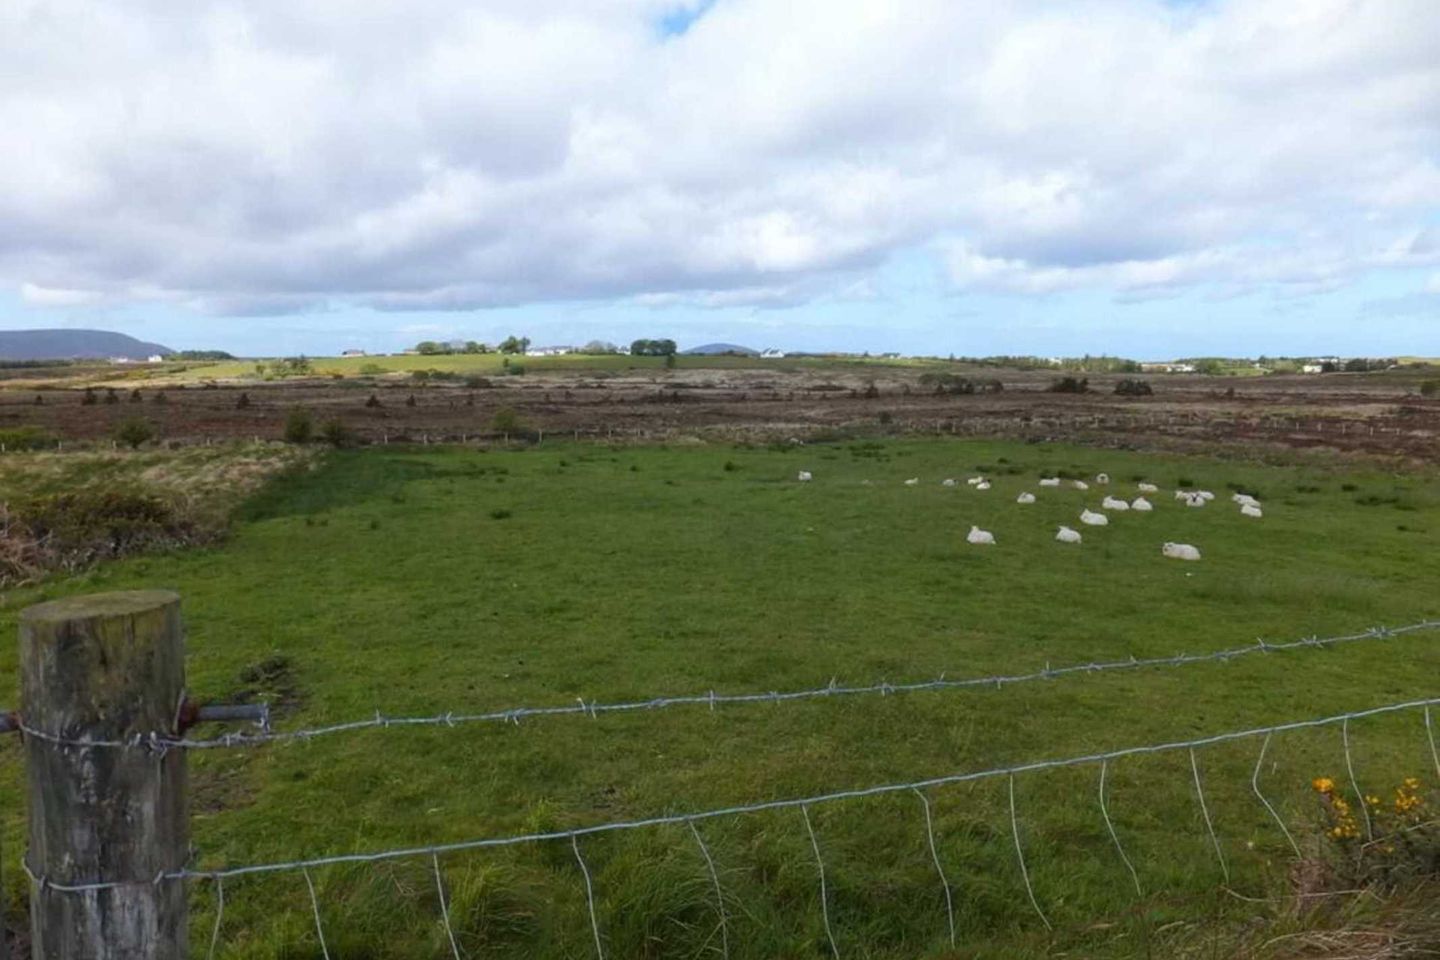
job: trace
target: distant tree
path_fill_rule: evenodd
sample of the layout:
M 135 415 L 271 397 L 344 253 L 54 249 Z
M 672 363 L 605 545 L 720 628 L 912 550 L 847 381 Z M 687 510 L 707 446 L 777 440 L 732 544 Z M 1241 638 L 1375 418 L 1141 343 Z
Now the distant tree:
M 86 388 L 81 399 L 81 405 L 97 405 L 98 399 L 93 388 Z
M 1339 364 L 1333 361 L 1326 360 L 1321 363 L 1321 373 L 1331 373 L 1338 372 L 1340 368 Z
M 132 390 L 129 396 L 129 403 L 141 403 L 143 398 L 138 388 Z
M 237 399 L 236 404 L 236 409 L 247 409 L 250 405 L 250 400 L 247 392 L 242 392 Z
M 619 347 L 615 344 L 611 342 L 600 340 L 592 340 L 587 343 L 578 350 L 579 353 L 589 355 L 611 355 L 619 353 Z
M 115 429 L 114 436 L 117 441 L 124 443 L 132 449 L 137 449 L 155 436 L 155 429 L 148 421 L 140 417 L 129 417 L 119 423 Z
M 372 393 L 364 404 L 368 408 L 378 408 L 383 406 L 376 393 Z
M 632 342 L 631 347 L 631 355 L 636 356 L 668 356 L 677 352 L 677 347 L 675 341 L 668 339 L 639 339 Z
M 447 348 L 439 342 L 431 341 L 422 341 L 416 345 L 415 350 L 422 355 L 440 355 L 448 352 Z
M 331 419 L 325 423 L 320 432 L 321 439 L 335 448 L 350 447 L 354 442 L 354 434 L 340 419 Z
M 501 342 L 498 348 L 499 352 L 512 355 L 525 353 L 528 349 L 531 343 L 530 338 L 526 337 L 517 338 L 516 336 L 511 335 Z
M 314 437 L 314 421 L 310 411 L 302 407 L 294 407 L 287 413 L 283 433 L 284 439 L 288 442 L 299 444 L 309 443 Z
M 417 406 L 417 402 L 414 394 L 407 395 L 407 397 L 405 402 L 406 406 L 412 408 Z
M 486 354 L 491 352 L 489 346 L 483 342 L 471 341 L 466 341 L 464 349 L 465 354 Z
M 524 431 L 524 424 L 516 411 L 509 406 L 498 409 L 492 417 L 491 426 L 493 433 L 517 434 Z
M 166 360 L 207 361 L 218 361 L 235 360 L 234 356 L 226 351 L 216 350 L 183 350 L 166 355 Z

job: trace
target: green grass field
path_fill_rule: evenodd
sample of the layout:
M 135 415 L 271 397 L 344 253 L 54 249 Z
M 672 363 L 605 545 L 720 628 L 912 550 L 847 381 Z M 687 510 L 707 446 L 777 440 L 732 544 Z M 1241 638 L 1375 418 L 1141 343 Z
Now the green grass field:
M 211 550 L 134 559 L 6 597 L 0 628 L 13 638 L 20 607 L 64 594 L 139 587 L 173 587 L 185 600 L 191 695 L 222 702 L 248 692 L 278 704 L 280 729 L 362 717 L 645 698 L 661 694 L 782 690 L 849 682 L 985 675 L 1112 658 L 1159 656 L 1405 623 L 1440 614 L 1440 480 L 1436 476 L 1260 465 L 1021 444 L 914 440 L 779 449 L 718 447 L 369 450 L 329 454 L 320 470 L 279 480 L 245 507 L 228 544 Z M 302 743 L 191 755 L 193 838 L 201 868 L 571 827 L 899 781 L 1309 718 L 1436 694 L 1440 633 L 1183 667 L 1079 676 L 991 689 L 531 720 L 521 724 L 368 731 Z M 964 957 L 1142 957 L 1165 938 L 1287 909 L 1241 901 L 1284 893 L 1290 847 L 1249 789 L 1258 740 L 1202 750 L 1206 795 L 1232 876 L 1225 895 L 1183 752 L 1123 760 L 1109 768 L 1110 810 L 1145 891 L 1138 898 L 1100 818 L 1094 766 L 1017 776 L 1017 810 L 1036 896 L 1056 928 L 1048 933 L 1028 903 L 1015 857 L 1004 778 L 929 791 Z M 945 899 L 927 848 L 920 800 L 907 794 L 813 806 L 834 931 L 843 957 L 946 956 Z M 568 842 L 552 842 L 444 857 L 453 921 L 466 955 L 553 958 L 594 955 L 582 879 Z M 582 840 L 610 958 L 720 956 L 713 889 L 692 835 L 674 825 Z M 786 809 L 701 824 L 722 880 L 732 957 L 825 957 L 817 868 L 800 813 Z M 409 958 L 449 955 L 428 859 L 314 871 L 332 956 Z M 320 957 L 302 875 L 289 873 L 227 882 L 221 957 Z M 1312 777 L 1345 778 L 1338 726 L 1276 737 L 1263 770 L 1265 789 L 1309 853 L 1321 850 Z M 1351 724 L 1357 776 L 1384 796 L 1406 775 L 1437 780 L 1418 712 Z M 1101 493 L 1035 488 L 1042 472 L 1107 470 L 1124 491 L 1142 477 L 1162 485 L 1153 515 L 1121 514 L 1073 548 L 1051 538 Z M 4 863 L 11 910 L 19 908 L 23 817 L 16 742 L 3 744 Z M 191 925 L 196 956 L 208 947 L 214 890 L 196 885 Z M 1168 494 L 1180 482 L 1214 489 L 1217 503 L 1187 510 Z M 1259 493 L 1265 519 L 1245 520 L 1227 499 L 1232 485 Z M 1190 541 L 1205 551 L 1198 565 L 1161 559 L 1162 540 Z M 979 472 L 995 477 L 990 492 L 938 485 Z M 13 645 L 0 647 L 6 697 L 16 689 Z M 963 542 L 972 522 L 997 534 L 993 549 Z M 1022 488 L 1039 493 L 1037 505 L 1014 504 Z

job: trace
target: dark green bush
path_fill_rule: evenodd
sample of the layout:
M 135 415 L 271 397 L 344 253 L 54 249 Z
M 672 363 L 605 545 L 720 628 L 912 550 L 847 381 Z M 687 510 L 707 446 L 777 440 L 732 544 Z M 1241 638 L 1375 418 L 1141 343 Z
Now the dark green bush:
M 37 450 L 54 447 L 56 440 L 54 435 L 37 426 L 24 426 L 0 430 L 0 445 L 7 451 Z
M 117 425 L 114 431 L 114 439 L 129 446 L 133 451 L 156 436 L 156 430 L 150 422 L 141 417 L 128 417 Z
M 1066 376 L 1052 381 L 1047 390 L 1053 393 L 1082 394 L 1089 392 L 1088 378 L 1078 378 Z
M 309 443 L 313 438 L 315 430 L 313 416 L 307 409 L 298 407 L 290 410 L 287 415 L 283 433 L 284 439 L 288 442 L 299 444 Z
M 1119 380 L 1116 384 L 1114 391 L 1115 395 L 1130 396 L 1151 396 L 1154 392 L 1149 382 L 1144 380 L 1127 378 Z

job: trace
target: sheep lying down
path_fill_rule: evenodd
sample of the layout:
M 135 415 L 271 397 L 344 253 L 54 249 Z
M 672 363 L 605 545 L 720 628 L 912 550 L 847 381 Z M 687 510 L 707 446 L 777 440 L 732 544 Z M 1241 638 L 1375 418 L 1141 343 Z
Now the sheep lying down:
M 1073 543 L 1078 544 L 1082 542 L 1082 537 L 1079 532 L 1067 526 L 1061 525 L 1055 537 L 1056 541 L 1064 543 Z
M 1197 561 L 1201 559 L 1200 551 L 1194 545 L 1170 542 L 1165 542 L 1162 547 L 1162 553 L 1164 557 L 1189 561 Z
M 1034 494 L 1027 492 L 1022 492 L 1017 496 L 1016 501 L 1017 504 L 1032 504 L 1036 502 L 1036 498 Z
M 993 533 L 981 529 L 972 525 L 966 537 L 968 543 L 979 545 L 991 545 L 995 544 L 995 538 Z
M 1090 511 L 1087 509 L 1083 509 L 1080 515 L 1080 520 L 1083 524 L 1095 526 L 1101 526 L 1108 525 L 1108 517 L 1104 514 Z
M 1117 511 L 1126 511 L 1130 509 L 1129 503 L 1122 499 L 1107 496 L 1102 499 L 1102 509 Z

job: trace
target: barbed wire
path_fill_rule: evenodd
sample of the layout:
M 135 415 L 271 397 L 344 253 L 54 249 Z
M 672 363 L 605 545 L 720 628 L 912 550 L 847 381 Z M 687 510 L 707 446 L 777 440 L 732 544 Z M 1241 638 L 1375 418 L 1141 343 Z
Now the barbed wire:
M 72 738 L 18 724 L 23 733 L 60 746 L 145 749 L 162 754 L 171 749 L 216 749 L 310 740 L 341 733 L 410 727 L 448 727 L 481 722 L 519 723 L 525 719 L 580 715 L 597 719 L 601 714 L 645 711 L 681 706 L 708 706 L 712 711 L 721 705 L 779 703 L 844 696 L 875 695 L 993 687 L 1109 671 L 1182 666 L 1210 662 L 1225 662 L 1254 654 L 1325 648 L 1365 640 L 1387 639 L 1440 628 L 1440 620 L 1428 619 L 1398 627 L 1377 626 L 1358 633 L 1322 638 L 1313 636 L 1275 644 L 1259 638 L 1254 644 L 1206 653 L 1178 653 L 1173 656 L 1085 662 L 1027 672 L 948 680 L 943 673 L 934 680 L 897 683 L 882 682 L 863 685 L 839 685 L 834 679 L 824 687 L 787 691 L 721 694 L 712 689 L 703 694 L 661 696 L 643 700 L 603 703 L 576 698 L 578 703 L 536 707 L 526 706 L 483 712 L 391 717 L 377 710 L 373 717 L 290 731 L 235 732 L 211 739 L 173 738 L 159 733 L 138 734 L 122 741 Z
M 1200 748 L 1264 736 L 1267 744 L 1275 734 L 1322 727 L 1375 716 L 1430 708 L 1440 703 L 1440 696 L 1400 702 L 1325 717 L 1215 734 L 1204 737 L 1137 746 L 901 782 L 846 789 L 811 796 L 755 802 L 683 814 L 667 814 L 561 830 L 485 838 L 364 853 L 342 854 L 206 870 L 185 868 L 157 874 L 154 879 L 68 884 L 56 883 L 34 873 L 27 861 L 22 864 L 32 883 L 57 891 L 86 892 L 130 885 L 189 880 L 216 880 L 348 864 L 360 864 L 560 840 L 575 840 L 582 837 L 761 812 L 809 807 L 814 805 L 1018 775 L 1027 773 L 1103 763 L 1124 758 Z M 1256 785 L 1257 796 L 1270 807 Z

